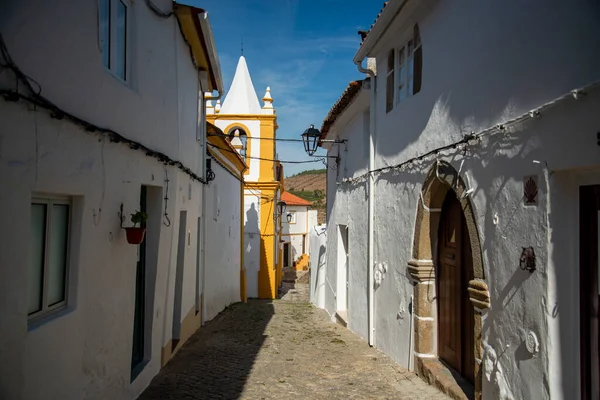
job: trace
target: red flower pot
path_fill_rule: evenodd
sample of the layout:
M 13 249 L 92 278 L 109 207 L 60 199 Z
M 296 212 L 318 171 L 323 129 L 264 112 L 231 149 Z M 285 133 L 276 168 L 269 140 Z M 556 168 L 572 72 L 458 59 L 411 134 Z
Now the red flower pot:
M 137 227 L 130 227 L 126 228 L 123 228 L 126 230 L 126 234 L 127 240 L 129 244 L 134 244 L 138 245 L 143 241 L 145 234 L 145 228 Z

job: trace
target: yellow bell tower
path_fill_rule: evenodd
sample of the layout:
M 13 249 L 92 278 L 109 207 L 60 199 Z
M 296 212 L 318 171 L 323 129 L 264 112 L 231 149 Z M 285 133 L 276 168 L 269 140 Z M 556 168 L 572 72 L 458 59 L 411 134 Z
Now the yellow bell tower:
M 263 97 L 263 106 L 261 107 L 252 82 L 244 56 L 241 56 L 230 88 L 221 106 L 220 100 L 213 106 L 211 101 L 206 102 L 206 120 L 219 127 L 227 136 L 233 146 L 244 158 L 249 167 L 244 176 L 244 189 L 243 264 L 241 281 L 242 299 L 255 297 L 267 299 L 276 298 L 280 277 L 278 262 L 279 254 L 279 235 L 281 218 L 277 218 L 277 206 L 283 187 L 282 169 L 276 159 L 276 140 L 277 120 L 269 87 Z

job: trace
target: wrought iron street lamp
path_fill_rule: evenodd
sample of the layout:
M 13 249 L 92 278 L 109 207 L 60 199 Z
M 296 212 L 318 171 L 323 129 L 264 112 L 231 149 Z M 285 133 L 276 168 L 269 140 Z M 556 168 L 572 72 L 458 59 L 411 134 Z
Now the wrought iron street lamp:
M 345 139 L 334 139 L 336 140 L 321 139 L 322 133 L 311 124 L 309 128 L 305 130 L 303 134 L 301 135 L 306 153 L 312 157 L 321 143 L 337 143 L 335 144 L 344 143 L 348 141 Z
M 277 204 L 277 208 L 279 212 L 278 213 L 279 216 L 282 216 L 284 213 L 286 209 L 287 204 L 283 201 L 279 201 Z
M 311 124 L 309 128 L 305 130 L 303 134 L 301 135 L 306 153 L 311 156 L 316 152 L 321 136 L 321 132 L 317 129 Z

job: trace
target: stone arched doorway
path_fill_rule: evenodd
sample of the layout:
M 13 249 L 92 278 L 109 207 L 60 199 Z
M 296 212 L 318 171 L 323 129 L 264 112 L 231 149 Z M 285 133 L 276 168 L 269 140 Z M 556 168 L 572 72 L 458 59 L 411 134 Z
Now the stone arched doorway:
M 460 345 L 455 342 L 461 351 L 454 363 L 445 362 L 458 369 L 463 376 L 474 383 L 474 394 L 476 399 L 481 398 L 481 372 L 482 344 L 481 340 L 482 314 L 489 306 L 489 294 L 484 275 L 481 247 L 472 204 L 466 193 L 467 188 L 456 170 L 449 163 L 436 161 L 426 177 L 418 204 L 413 247 L 413 258 L 408 263 L 408 270 L 414 282 L 414 338 L 415 372 L 445 391 L 462 390 L 458 387 L 445 387 L 442 379 L 435 372 L 445 367 L 437 360 L 450 357 L 449 352 L 442 348 L 445 341 L 457 339 L 448 337 L 446 331 L 440 336 L 440 324 L 453 324 L 445 320 L 446 313 L 441 321 L 439 317 L 441 311 L 440 306 L 448 307 L 448 300 L 454 300 L 455 311 L 461 315 Z M 439 255 L 451 258 L 448 252 L 450 247 L 444 245 L 445 235 L 440 229 L 451 223 L 453 217 L 455 226 L 459 226 L 461 230 L 461 249 L 454 249 L 459 252 L 454 254 L 456 270 L 455 281 L 461 283 L 459 291 L 439 291 L 440 280 L 449 279 L 447 272 L 452 268 L 440 269 Z M 465 309 L 464 305 L 470 303 L 473 307 L 473 311 Z M 449 298 L 443 299 L 437 298 L 441 295 Z M 472 362 L 463 359 L 468 356 Z M 463 352 L 460 346 L 466 346 Z M 449 209 L 455 207 L 455 212 Z

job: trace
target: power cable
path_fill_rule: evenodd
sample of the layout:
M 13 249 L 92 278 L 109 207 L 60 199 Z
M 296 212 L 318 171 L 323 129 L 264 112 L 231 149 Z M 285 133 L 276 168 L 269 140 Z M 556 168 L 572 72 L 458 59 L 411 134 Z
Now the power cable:
M 271 141 L 292 142 L 303 142 L 303 140 L 301 139 L 278 138 L 258 137 L 247 137 L 248 140 L 267 140 Z M 214 133 L 210 133 L 206 135 L 209 136 L 216 136 L 221 137 L 230 138 L 232 137 L 231 135 Z
M 321 162 L 324 158 L 320 157 L 314 160 L 291 161 L 271 159 L 264 158 L 258 157 L 247 156 L 247 158 L 260 160 L 284 163 L 293 164 L 312 163 L 317 162 Z M 207 143 L 211 146 L 220 150 L 240 155 L 237 151 L 223 148 L 219 146 L 215 145 L 211 143 Z
M 20 99 L 45 109 L 50 112 L 50 117 L 59 120 L 66 119 L 77 125 L 81 126 L 88 132 L 93 133 L 98 132 L 104 136 L 108 136 L 111 142 L 127 144 L 131 149 L 144 152 L 146 156 L 154 158 L 167 165 L 174 166 L 178 168 L 195 180 L 207 185 L 206 180 L 199 176 L 181 162 L 173 159 L 161 152 L 151 149 L 139 142 L 129 139 L 113 130 L 100 127 L 96 125 L 65 111 L 43 96 L 41 95 L 42 89 L 41 85 L 31 78 L 24 74 L 16 64 L 12 60 L 9 53 L 2 35 L 0 33 L 0 52 L 6 64 L 0 64 L 0 68 L 5 69 L 10 69 L 16 76 L 18 82 L 22 82 L 30 92 L 31 96 L 26 95 L 18 91 L 18 83 L 17 90 L 0 90 L 0 95 L 2 95 L 6 101 L 11 101 L 15 102 Z M 34 90 L 31 81 L 38 86 L 38 90 Z
M 480 143 L 482 138 L 501 133 L 507 133 L 507 128 L 530 119 L 540 118 L 543 110 L 545 111 L 563 101 L 572 97 L 577 100 L 586 95 L 588 91 L 595 89 L 600 87 L 600 81 L 595 81 L 581 88 L 573 90 L 528 112 L 493 126 L 484 129 L 477 133 L 473 131 L 469 134 L 464 135 L 463 139 L 444 146 L 439 147 L 418 156 L 413 157 L 400 163 L 394 165 L 382 167 L 369 171 L 353 178 L 346 178 L 337 184 L 358 182 L 367 178 L 367 176 L 377 173 L 388 172 L 394 170 L 400 170 L 411 163 L 420 161 L 433 155 L 438 156 L 440 152 L 452 149 L 457 149 L 460 145 L 469 146 L 473 140 Z

